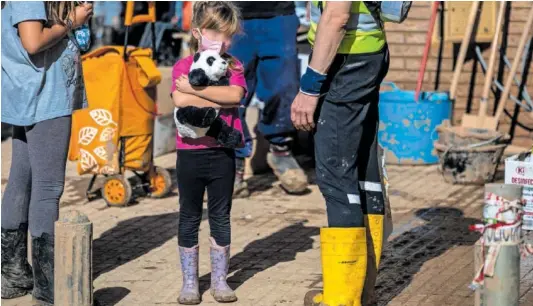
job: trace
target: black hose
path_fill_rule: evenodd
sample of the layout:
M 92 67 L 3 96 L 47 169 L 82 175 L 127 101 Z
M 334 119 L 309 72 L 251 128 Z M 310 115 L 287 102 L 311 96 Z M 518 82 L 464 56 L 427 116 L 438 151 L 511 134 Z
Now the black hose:
M 505 66 L 504 56 L 506 54 L 508 43 L 508 36 L 510 20 L 511 6 L 511 2 L 506 2 L 505 12 L 504 17 L 503 33 L 500 48 L 500 59 L 498 68 L 497 79 L 500 84 L 503 84 L 503 80 L 506 64 Z M 497 111 L 498 103 L 501 97 L 501 92 L 496 89 L 495 96 L 495 100 L 493 112 L 493 117 Z
M 516 123 L 516 125 L 525 130 L 528 132 L 533 132 L 533 127 L 529 127 L 525 125 L 517 120 Z M 507 111 L 508 110 L 504 110 L 505 114 L 509 117 L 511 118 L 514 116 Z M 512 141 L 512 138 L 511 139 Z
M 440 80 L 442 61 L 444 45 L 444 8 L 445 2 L 440 0 L 439 5 L 440 3 L 439 22 L 439 35 L 440 41 L 438 54 L 437 61 L 437 65 L 435 77 L 435 86 L 433 90 L 438 91 L 440 84 Z
M 476 80 L 478 64 L 478 60 L 477 56 L 474 56 L 473 63 L 473 69 L 471 74 L 469 90 L 466 108 L 466 113 L 471 113 L 472 104 L 474 97 L 474 93 L 476 85 Z
M 519 87 L 518 95 L 517 100 L 522 102 L 524 89 L 527 83 L 529 73 L 530 65 L 532 59 L 533 53 L 533 39 L 529 39 L 529 46 L 526 51 L 524 65 L 521 77 L 521 81 Z M 509 133 L 511 137 L 511 141 L 513 139 L 516 127 L 519 124 L 520 127 L 524 128 L 530 132 L 533 130 L 533 128 L 530 129 L 526 127 L 518 122 L 518 118 L 520 111 L 520 105 L 516 104 L 515 105 L 514 111 L 512 116 L 512 120 Z

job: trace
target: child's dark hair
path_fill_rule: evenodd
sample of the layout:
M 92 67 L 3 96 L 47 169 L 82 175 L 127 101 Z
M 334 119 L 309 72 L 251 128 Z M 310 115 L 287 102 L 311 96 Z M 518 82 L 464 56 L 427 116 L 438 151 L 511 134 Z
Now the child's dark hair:
M 204 29 L 208 29 L 222 32 L 230 36 L 240 33 L 241 29 L 241 21 L 239 9 L 232 3 L 228 1 L 196 1 L 193 5 L 193 14 L 191 24 L 192 22 L 191 28 Z M 191 35 L 191 47 L 193 52 L 197 52 L 199 48 L 199 42 L 195 37 Z M 234 61 L 229 59 L 229 69 L 236 69 Z

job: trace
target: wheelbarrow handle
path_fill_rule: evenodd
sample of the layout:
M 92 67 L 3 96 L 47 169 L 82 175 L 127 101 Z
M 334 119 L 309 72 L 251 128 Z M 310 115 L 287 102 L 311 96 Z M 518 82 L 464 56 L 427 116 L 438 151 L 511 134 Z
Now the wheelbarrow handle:
M 124 24 L 128 27 L 140 23 L 153 23 L 156 21 L 155 2 L 150 0 L 148 3 L 148 14 L 143 14 L 134 16 L 134 9 L 135 1 L 127 1 Z

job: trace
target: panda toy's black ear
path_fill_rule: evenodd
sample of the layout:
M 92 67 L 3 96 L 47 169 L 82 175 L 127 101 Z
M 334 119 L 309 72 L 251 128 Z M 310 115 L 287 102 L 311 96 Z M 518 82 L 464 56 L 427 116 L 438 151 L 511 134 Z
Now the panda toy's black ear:
M 200 52 L 199 52 L 195 53 L 195 54 L 193 58 L 193 61 L 196 62 L 199 60 L 200 56 Z
M 194 86 L 207 86 L 209 83 L 209 79 L 203 69 L 198 68 L 190 71 L 188 76 L 189 78 L 189 83 Z

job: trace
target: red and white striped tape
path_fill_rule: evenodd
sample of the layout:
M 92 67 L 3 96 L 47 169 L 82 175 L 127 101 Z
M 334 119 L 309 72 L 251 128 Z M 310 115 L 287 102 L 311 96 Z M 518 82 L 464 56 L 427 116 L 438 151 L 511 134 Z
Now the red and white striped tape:
M 474 279 L 469 287 L 474 290 L 478 289 L 484 282 L 485 276 L 492 277 L 494 274 L 495 265 L 502 245 L 519 245 L 522 257 L 533 255 L 533 245 L 524 243 L 520 234 L 520 230 L 522 225 L 523 207 L 525 203 L 520 200 L 509 201 L 492 193 L 487 193 L 485 198 L 484 221 L 485 224 L 477 224 L 470 226 L 469 230 L 479 232 L 483 235 L 480 240 L 482 249 L 481 251 L 483 263 L 476 273 Z M 512 238 L 506 241 L 492 241 L 488 242 L 484 237 L 487 230 L 492 231 L 497 231 L 501 237 L 506 233 L 509 237 L 508 233 L 518 232 L 518 238 Z M 485 256 L 485 250 L 488 246 L 487 256 Z M 494 206 L 492 210 L 490 206 Z

